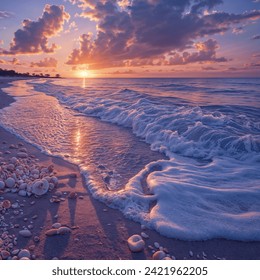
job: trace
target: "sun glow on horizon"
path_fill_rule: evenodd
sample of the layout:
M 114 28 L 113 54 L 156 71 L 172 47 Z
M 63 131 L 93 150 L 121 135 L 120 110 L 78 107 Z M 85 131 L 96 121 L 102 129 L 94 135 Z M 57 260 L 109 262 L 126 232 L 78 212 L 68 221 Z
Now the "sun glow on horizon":
M 87 78 L 91 76 L 91 73 L 87 70 L 81 70 L 76 73 L 77 77 L 82 78 Z

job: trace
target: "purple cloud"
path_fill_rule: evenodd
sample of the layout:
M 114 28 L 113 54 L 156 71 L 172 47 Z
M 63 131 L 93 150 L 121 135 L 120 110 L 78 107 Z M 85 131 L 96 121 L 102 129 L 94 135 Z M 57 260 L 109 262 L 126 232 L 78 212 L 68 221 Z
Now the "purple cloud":
M 252 40 L 259 40 L 260 39 L 260 35 L 256 35 L 252 37 Z
M 37 21 L 32 21 L 26 18 L 23 22 L 23 28 L 18 30 L 14 33 L 14 37 L 10 45 L 10 50 L 2 50 L 1 54 L 7 55 L 11 54 L 47 53 L 53 53 L 57 49 L 57 45 L 55 43 L 48 47 L 48 39 L 54 36 L 61 31 L 62 31 L 64 22 L 70 18 L 69 14 L 64 11 L 64 6 L 46 5 L 44 9 L 43 14 Z
M 9 18 L 13 16 L 13 13 L 6 11 L 0 11 L 0 19 L 2 19 Z
M 83 34 L 80 38 L 80 47 L 73 50 L 68 59 L 67 64 L 89 64 L 90 68 L 101 68 L 126 65 L 138 63 L 142 60 L 143 63 L 152 64 L 168 54 L 172 52 L 182 52 L 190 48 L 198 40 L 206 36 L 225 32 L 232 28 L 237 24 L 246 23 L 260 18 L 260 11 L 252 11 L 239 14 L 231 14 L 223 12 L 210 12 L 214 7 L 223 2 L 219 0 L 205 0 L 201 1 L 195 0 L 136 0 L 128 1 L 106 0 L 78 0 L 81 5 L 84 4 L 85 9 L 81 16 L 86 17 L 97 22 L 97 34 L 95 38 L 92 34 Z M 199 53 L 195 59 L 195 54 L 191 55 L 187 60 L 182 58 L 183 61 L 201 61 L 206 61 L 205 54 Z M 209 59 L 217 60 L 215 50 L 211 53 L 207 53 Z M 224 61 L 223 57 L 218 61 Z
M 57 65 L 58 61 L 54 58 L 43 58 L 45 59 L 38 61 L 40 62 L 31 62 L 30 68 L 31 67 L 36 67 L 34 66 L 41 67 L 55 67 L 53 68 L 57 67 Z

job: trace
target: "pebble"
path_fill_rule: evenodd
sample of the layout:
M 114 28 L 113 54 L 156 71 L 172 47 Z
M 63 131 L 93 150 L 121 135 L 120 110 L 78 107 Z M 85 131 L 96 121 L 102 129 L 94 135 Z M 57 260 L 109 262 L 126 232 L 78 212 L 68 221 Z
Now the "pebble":
M 8 200 L 4 200 L 1 204 L 3 208 L 8 209 L 11 207 L 11 202 Z
M 21 197 L 26 197 L 27 196 L 27 192 L 26 191 L 22 189 L 23 190 L 19 190 L 18 195 L 23 196 Z
M 6 251 L 8 250 L 3 250 L 2 249 L 1 254 L 2 259 L 6 260 L 7 259 L 10 257 L 10 252 Z
M 25 152 L 18 152 L 17 155 L 18 158 L 28 158 L 28 154 Z
M 32 193 L 38 196 L 39 196 L 43 195 L 47 193 L 49 189 L 49 184 L 47 180 L 45 179 L 41 179 L 43 180 L 37 180 L 33 183 L 32 188 Z
M 12 255 L 17 255 L 18 254 L 20 250 L 18 249 L 13 250 L 12 253 L 11 251 Z
M 192 256 L 194 255 L 192 251 L 189 251 L 189 252 L 190 257 L 194 257 Z
M 149 235 L 144 232 L 141 232 L 141 235 L 142 237 L 147 239 L 148 237 L 149 239 Z
M 153 255 L 153 257 L 152 255 L 153 260 L 161 260 L 166 257 L 166 255 L 164 251 L 156 251 Z
M 28 260 L 31 256 L 30 252 L 26 249 L 22 249 L 18 254 L 18 258 L 20 259 L 24 258 L 28 258 Z
M 63 235 L 66 234 L 71 233 L 71 229 L 67 227 L 63 227 L 65 226 L 58 228 L 57 232 L 59 235 Z
M 59 223 L 54 223 L 52 226 L 52 228 L 57 229 L 61 227 L 61 224 Z
M 160 248 L 160 244 L 158 242 L 154 242 L 154 246 L 157 250 L 158 249 Z
M 3 190 L 5 187 L 5 183 L 4 182 L 0 180 L 0 190 Z
M 8 188 L 11 188 L 15 186 L 15 182 L 14 178 L 10 177 L 6 179 L 5 184 Z
M 140 235 L 135 234 L 135 235 L 130 236 L 127 241 L 129 248 L 132 252 L 138 252 L 143 251 L 145 246 L 145 242 L 144 241 Z
M 38 243 L 40 240 L 41 239 L 37 236 L 34 237 L 34 242 Z
M 28 237 L 27 238 L 32 236 L 32 234 L 30 230 L 26 229 L 19 231 L 19 234 L 24 237 Z
M 47 236 L 53 236 L 58 234 L 58 230 L 56 229 L 50 229 L 46 231 L 45 234 Z

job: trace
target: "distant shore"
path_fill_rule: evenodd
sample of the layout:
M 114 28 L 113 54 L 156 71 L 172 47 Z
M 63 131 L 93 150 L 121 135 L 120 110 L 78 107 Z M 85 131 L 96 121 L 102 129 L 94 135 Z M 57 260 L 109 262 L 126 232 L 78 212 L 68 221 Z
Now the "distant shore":
M 0 255 L 2 259 L 15 259 L 18 253 L 17 249 L 29 250 L 31 259 L 73 259 L 77 260 L 84 259 L 151 259 L 154 248 L 154 242 L 158 242 L 170 255 L 177 259 L 260 259 L 260 242 L 242 242 L 217 239 L 213 240 L 194 242 L 171 239 L 161 236 L 156 232 L 152 230 L 141 228 L 140 224 L 136 223 L 125 218 L 122 213 L 109 207 L 93 198 L 85 186 L 83 178 L 79 172 L 78 167 L 59 158 L 47 156 L 31 145 L 23 141 L 0 127 L 0 149 L 1 165 L 8 162 L 17 155 L 21 147 L 26 149 L 29 157 L 32 161 L 36 161 L 38 166 L 48 167 L 53 165 L 55 174 L 58 179 L 58 185 L 51 191 L 44 195 L 37 198 L 33 195 L 29 197 L 24 197 L 15 193 L 0 190 L 0 201 L 9 200 L 13 206 L 18 204 L 18 208 L 9 207 L 2 215 L 5 220 L 5 225 L 0 225 Z M 127 240 L 132 234 L 140 234 L 144 232 L 149 236 L 145 241 L 145 248 L 143 252 L 133 253 L 128 249 Z M 70 229 L 69 233 L 62 235 L 47 236 L 46 233 L 55 223 L 59 223 L 63 226 Z M 15 100 L 0 89 L 0 109 L 10 105 Z M 27 237 L 22 236 L 18 232 L 24 229 L 29 229 L 33 236 Z M 10 248 L 5 248 L 3 234 L 10 236 Z M 6 87 L 7 83 L 1 80 L 0 87 Z

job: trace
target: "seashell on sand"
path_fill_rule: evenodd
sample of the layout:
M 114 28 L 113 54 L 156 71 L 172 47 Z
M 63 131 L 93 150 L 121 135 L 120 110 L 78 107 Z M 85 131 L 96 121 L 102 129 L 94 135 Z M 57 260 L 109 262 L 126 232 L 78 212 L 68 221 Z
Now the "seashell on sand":
M 42 180 L 38 180 L 33 183 L 31 192 L 36 195 L 40 196 L 46 194 L 48 192 L 49 188 L 49 184 L 47 180 L 43 179 Z
M 130 236 L 127 241 L 129 248 L 132 252 L 139 252 L 143 251 L 145 246 L 145 242 L 144 241 L 140 235 L 135 234 L 135 235 Z

